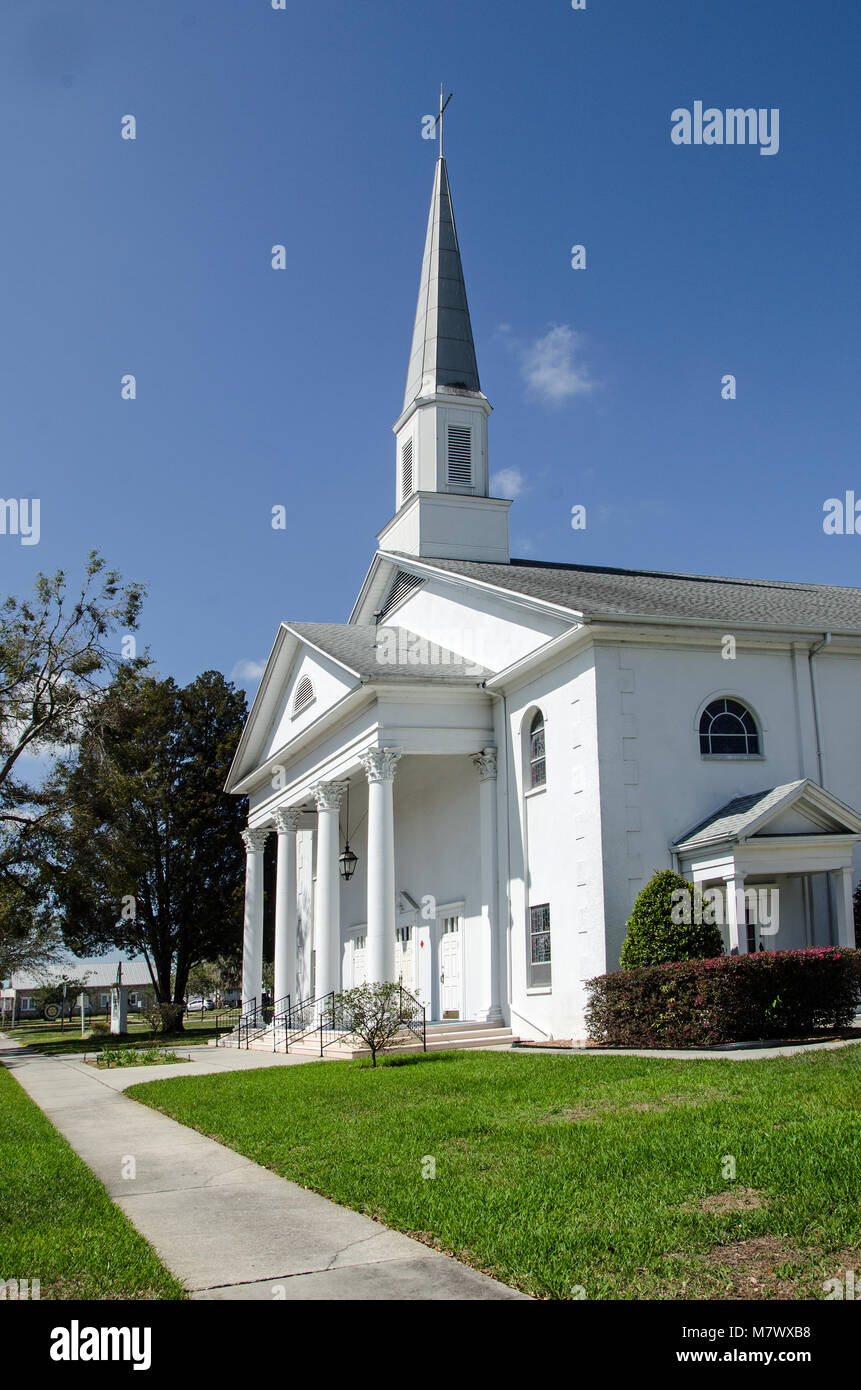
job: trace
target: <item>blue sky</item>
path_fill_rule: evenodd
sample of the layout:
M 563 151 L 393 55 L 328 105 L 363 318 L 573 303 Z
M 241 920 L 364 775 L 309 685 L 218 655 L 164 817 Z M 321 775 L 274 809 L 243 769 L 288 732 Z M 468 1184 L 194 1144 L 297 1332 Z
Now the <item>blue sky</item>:
M 421 138 L 422 117 L 435 109 L 440 80 L 455 94 L 446 122 L 446 149 L 483 387 L 493 405 L 490 466 L 520 492 L 512 509 L 512 553 L 550 560 L 858 584 L 861 537 L 823 534 L 823 502 L 861 486 L 859 459 L 859 7 L 856 0 L 814 6 L 798 0 L 590 0 L 581 12 L 565 0 L 291 1 L 279 12 L 266 0 L 151 0 L 138 6 L 99 0 L 4 0 L 0 25 L 4 275 L 0 340 L 2 496 L 41 499 L 40 544 L 0 535 L 0 591 L 27 591 L 37 569 L 77 571 L 91 546 L 150 589 L 141 632 L 160 669 L 184 682 L 211 667 L 230 673 L 265 659 L 280 619 L 345 620 L 394 501 L 394 421 L 401 407 L 436 145 Z M 780 152 L 767 158 L 755 147 L 673 145 L 670 113 L 701 99 L 706 106 L 780 109 Z M 571 270 L 570 247 L 587 246 L 587 269 Z M 586 531 L 571 530 L 572 505 L 587 506 Z M 273 244 L 287 246 L 287 270 L 270 268 Z M 137 400 L 121 400 L 123 374 L 136 375 Z M 121 140 L 121 118 L 136 116 L 137 140 Z M 722 400 L 721 379 L 736 376 L 737 400 Z M 286 530 L 272 530 L 271 508 L 286 506 Z

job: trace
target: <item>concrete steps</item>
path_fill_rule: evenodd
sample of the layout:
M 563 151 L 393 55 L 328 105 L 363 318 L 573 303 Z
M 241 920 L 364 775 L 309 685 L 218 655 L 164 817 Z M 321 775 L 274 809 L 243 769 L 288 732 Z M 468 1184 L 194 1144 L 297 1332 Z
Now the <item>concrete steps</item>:
M 466 1021 L 427 1024 L 427 1052 L 467 1048 L 486 1047 L 510 1048 L 516 1040 L 511 1030 L 500 1023 L 487 1023 Z M 370 1050 L 355 1039 L 323 1030 L 323 1059 L 351 1060 L 370 1056 Z M 318 1031 L 291 1045 L 288 1051 L 299 1056 L 320 1057 L 320 1035 Z M 386 1050 L 387 1054 L 422 1053 L 422 1042 L 407 1031 Z M 273 1049 L 273 1035 L 270 1029 L 250 1041 L 249 1050 L 284 1052 L 283 1034 L 278 1040 L 278 1047 Z M 237 1046 L 237 1040 L 227 1037 L 220 1041 L 219 1046 Z

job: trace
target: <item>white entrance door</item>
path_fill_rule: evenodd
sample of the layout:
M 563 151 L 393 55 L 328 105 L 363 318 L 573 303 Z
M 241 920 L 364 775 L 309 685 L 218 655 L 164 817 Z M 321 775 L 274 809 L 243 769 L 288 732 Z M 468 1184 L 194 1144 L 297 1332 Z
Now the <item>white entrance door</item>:
M 366 935 L 364 931 L 355 935 L 352 940 L 352 986 L 357 987 L 365 983 L 367 979 L 367 964 Z
M 404 989 L 410 993 L 415 994 L 416 981 L 415 976 L 415 929 L 410 923 L 396 927 L 395 958 L 395 978 L 400 980 Z
M 442 1019 L 459 1019 L 462 1013 L 461 946 L 461 920 L 459 915 L 442 916 L 441 922 L 438 954 L 440 1011 Z

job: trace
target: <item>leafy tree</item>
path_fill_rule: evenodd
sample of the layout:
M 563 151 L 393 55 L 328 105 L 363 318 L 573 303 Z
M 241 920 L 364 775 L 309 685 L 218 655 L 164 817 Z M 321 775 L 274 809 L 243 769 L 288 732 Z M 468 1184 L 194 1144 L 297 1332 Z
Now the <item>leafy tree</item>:
M 377 1054 L 384 1051 L 402 1031 L 408 1019 L 412 1018 L 412 1001 L 402 1001 L 403 995 L 398 984 L 383 982 L 365 984 L 335 995 L 335 1015 L 340 1029 L 357 1037 L 371 1050 L 372 1067 L 376 1067 Z
M 66 954 L 59 925 L 48 917 L 43 924 L 38 919 L 38 900 L 34 892 L 23 889 L 11 878 L 0 879 L 0 980 L 6 980 L 14 974 L 29 974 L 38 978 L 47 977 L 51 969 L 58 964 Z
M 63 912 L 65 941 L 80 955 L 98 954 L 116 946 L 146 957 L 167 1029 L 180 1029 L 190 973 L 195 966 L 235 950 L 241 932 L 244 853 L 240 832 L 246 824 L 247 804 L 222 790 L 246 713 L 245 696 L 218 672 L 206 672 L 182 690 L 172 681 L 122 669 L 109 692 L 109 718 L 101 717 L 99 738 L 83 737 L 77 757 L 59 768 L 51 786 L 64 810 L 54 836 L 55 893 Z
M 704 902 L 699 890 L 680 875 L 670 870 L 657 871 L 637 897 L 627 928 L 627 933 L 621 955 L 622 969 L 632 969 L 643 966 L 723 955 L 723 941 L 708 901 Z
M 56 809 L 43 786 L 30 784 L 23 773 L 25 757 L 36 758 L 76 744 L 85 725 L 95 731 L 107 684 L 123 664 L 136 669 L 144 666 L 147 658 L 112 650 L 112 639 L 123 631 L 128 648 L 133 642 L 144 591 L 140 584 L 124 584 L 117 571 L 107 569 L 104 559 L 92 551 L 86 560 L 83 581 L 71 596 L 63 570 L 51 576 L 37 575 L 33 596 L 25 600 L 10 595 L 0 602 L 0 976 L 15 970 L 37 970 L 56 962 L 62 945 L 42 873 L 45 850 L 43 830 Z

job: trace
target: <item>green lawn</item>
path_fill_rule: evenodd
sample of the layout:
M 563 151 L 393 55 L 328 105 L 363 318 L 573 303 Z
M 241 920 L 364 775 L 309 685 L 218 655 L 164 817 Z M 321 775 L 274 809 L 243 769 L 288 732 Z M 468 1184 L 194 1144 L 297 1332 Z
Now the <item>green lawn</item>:
M 41 1299 L 180 1299 L 185 1292 L 161 1264 L 154 1252 L 110 1199 L 102 1185 L 6 1069 L 0 1065 L 0 1279 L 39 1279 Z
M 382 1067 L 336 1062 L 146 1083 L 126 1093 L 221 1141 L 284 1176 L 435 1245 L 529 1293 L 552 1298 L 823 1298 L 822 1280 L 861 1266 L 861 1046 L 770 1061 L 703 1061 L 465 1052 L 390 1060 Z M 729 1156 L 735 1161 L 735 1180 L 722 1176 Z
M 108 1032 L 92 1032 L 85 1019 L 85 1038 L 81 1038 L 80 1021 L 67 1022 L 62 1033 L 57 1024 L 40 1021 L 27 1022 L 16 1027 L 3 1030 L 8 1037 L 45 1055 L 95 1051 L 104 1045 L 137 1047 L 150 1042 L 160 1045 L 184 1044 L 189 1047 L 203 1045 L 216 1036 L 214 1021 L 216 1016 L 213 1012 L 202 1017 L 196 1015 L 186 1018 L 184 1031 L 180 1033 L 154 1034 L 145 1019 L 129 1018 L 128 1033 L 122 1038 L 113 1039 Z M 227 1030 L 222 1027 L 221 1034 Z

